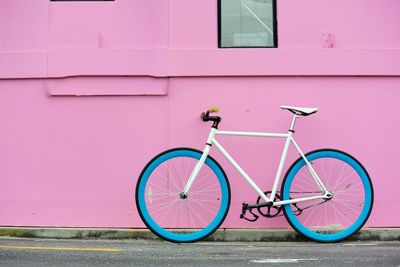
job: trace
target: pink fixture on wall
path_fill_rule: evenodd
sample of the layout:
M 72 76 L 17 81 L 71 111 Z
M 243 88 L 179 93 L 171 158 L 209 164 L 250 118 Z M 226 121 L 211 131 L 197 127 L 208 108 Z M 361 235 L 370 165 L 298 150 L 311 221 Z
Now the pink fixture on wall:
M 334 46 L 334 40 L 333 33 L 331 32 L 322 32 L 321 35 L 321 47 L 324 48 L 333 48 Z

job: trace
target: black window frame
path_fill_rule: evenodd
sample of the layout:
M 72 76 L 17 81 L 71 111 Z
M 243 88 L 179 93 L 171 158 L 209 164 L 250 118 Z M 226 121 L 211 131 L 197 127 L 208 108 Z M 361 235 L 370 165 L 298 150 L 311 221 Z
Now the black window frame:
M 273 6 L 273 11 L 272 9 L 273 15 L 273 29 L 274 33 L 273 42 L 273 46 L 221 46 L 222 28 L 221 24 L 222 20 L 222 3 L 221 5 L 222 0 L 218 0 L 218 48 L 223 48 L 221 49 L 228 48 L 278 48 L 278 32 L 277 11 L 277 0 L 272 0 Z

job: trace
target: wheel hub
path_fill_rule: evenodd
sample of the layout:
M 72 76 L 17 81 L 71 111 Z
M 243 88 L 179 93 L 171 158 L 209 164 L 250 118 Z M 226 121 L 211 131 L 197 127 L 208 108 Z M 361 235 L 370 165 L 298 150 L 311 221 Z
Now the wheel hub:
M 187 199 L 188 195 L 188 193 L 183 192 L 179 193 L 180 200 L 181 199 Z
M 323 198 L 327 200 L 329 200 L 333 198 L 333 193 L 330 192 L 326 192 Z

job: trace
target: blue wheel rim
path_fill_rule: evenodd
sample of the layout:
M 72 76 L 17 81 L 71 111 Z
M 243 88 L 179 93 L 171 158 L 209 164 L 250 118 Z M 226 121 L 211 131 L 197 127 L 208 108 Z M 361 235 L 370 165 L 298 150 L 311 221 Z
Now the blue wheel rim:
M 310 161 L 321 158 L 333 158 L 341 160 L 350 165 L 358 174 L 363 184 L 365 197 L 364 206 L 357 220 L 349 227 L 339 232 L 328 234 L 323 234 L 315 232 L 309 229 L 302 224 L 292 210 L 290 204 L 284 206 L 285 211 L 287 218 L 293 227 L 302 234 L 314 240 L 322 242 L 335 242 L 347 238 L 359 230 L 363 226 L 369 215 L 372 207 L 373 195 L 372 185 L 368 176 L 363 167 L 355 160 L 351 157 L 338 151 L 330 150 L 321 150 L 306 156 L 308 161 Z M 284 183 L 282 196 L 285 201 L 290 198 L 290 187 L 297 172 L 305 165 L 305 161 L 302 159 L 295 164 L 288 174 Z
M 143 219 L 151 230 L 158 235 L 165 239 L 176 242 L 191 242 L 202 239 L 217 229 L 224 219 L 228 209 L 230 200 L 229 191 L 229 186 L 227 182 L 226 177 L 221 169 L 214 161 L 209 158 L 206 159 L 205 164 L 214 172 L 217 177 L 221 187 L 221 201 L 218 213 L 208 226 L 196 232 L 190 233 L 174 233 L 164 229 L 157 224 L 150 215 L 146 207 L 145 196 L 145 190 L 148 179 L 156 167 L 168 160 L 177 157 L 188 157 L 196 159 L 200 159 L 201 155 L 199 152 L 192 150 L 187 150 L 184 149 L 180 150 L 174 150 L 161 155 L 148 165 L 141 178 L 137 191 L 137 199 L 139 208 Z

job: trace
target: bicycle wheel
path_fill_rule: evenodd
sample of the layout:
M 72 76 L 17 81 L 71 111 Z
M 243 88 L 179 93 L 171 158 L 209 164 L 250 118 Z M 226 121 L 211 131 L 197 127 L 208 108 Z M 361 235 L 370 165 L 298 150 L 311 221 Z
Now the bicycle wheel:
M 179 197 L 194 167 L 202 155 L 201 151 L 188 148 L 178 148 L 166 151 L 153 158 L 142 171 L 136 186 L 136 205 L 142 220 L 152 232 L 163 239 L 177 243 L 188 242 L 194 242 L 205 238 L 210 235 L 221 225 L 227 214 L 230 203 L 230 187 L 225 173 L 220 166 L 212 157 L 208 156 L 189 192 L 187 198 Z
M 321 149 L 306 154 L 306 158 L 311 164 L 317 174 L 326 187 L 334 196 L 330 199 L 320 199 L 284 205 L 284 214 L 291 226 L 300 234 L 308 238 L 318 242 L 337 242 L 349 237 L 360 230 L 367 220 L 371 212 L 373 203 L 373 189 L 371 181 L 367 172 L 363 166 L 355 158 L 348 154 L 334 149 Z M 308 197 L 312 195 L 322 194 L 311 175 L 303 158 L 300 158 L 294 162 L 287 172 L 283 181 L 281 192 L 283 200 Z

